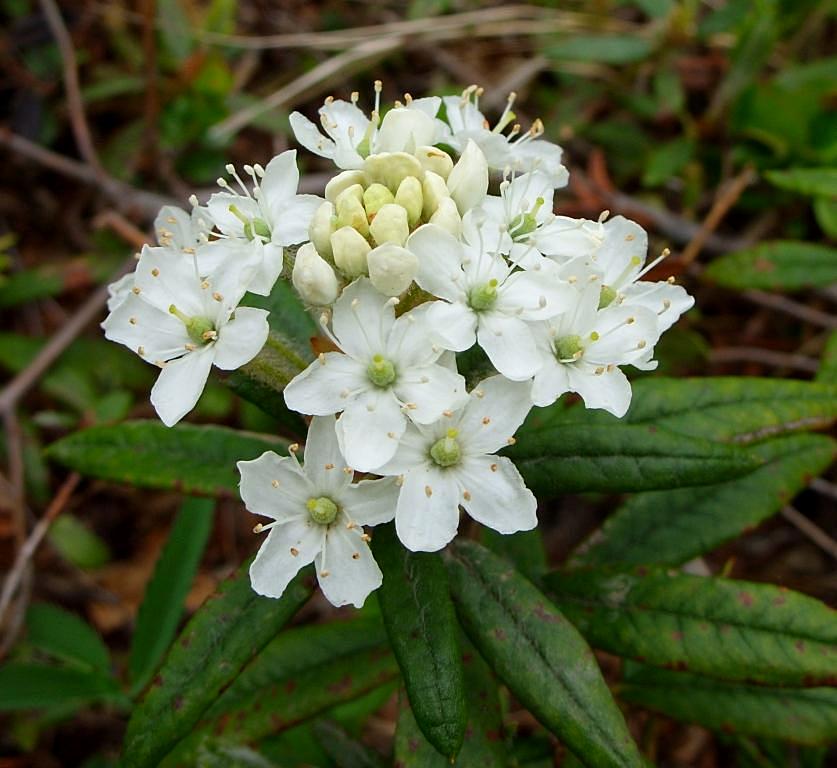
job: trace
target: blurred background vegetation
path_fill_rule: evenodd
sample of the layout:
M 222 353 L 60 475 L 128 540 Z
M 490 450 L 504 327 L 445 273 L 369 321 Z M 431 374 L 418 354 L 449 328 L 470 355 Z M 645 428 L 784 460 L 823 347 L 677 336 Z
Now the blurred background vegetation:
M 370 3 L 359 0 L 138 0 L 131 2 L 0 0 L 0 366 L 7 383 L 1 398 L 3 467 L 0 494 L 0 569 L 8 571 L 35 521 L 48 514 L 50 530 L 21 575 L 21 591 L 4 609 L 0 653 L 72 670 L 85 663 L 123 680 L 138 607 L 181 499 L 174 493 L 148 493 L 85 479 L 47 463 L 42 448 L 79 427 L 153 414 L 147 400 L 153 372 L 123 348 L 104 342 L 94 324 L 104 316 L 104 289 L 149 234 L 149 224 L 160 205 L 208 195 L 226 163 L 261 163 L 294 144 L 286 116 L 295 108 L 312 117 L 327 94 L 345 98 L 355 89 L 369 108 L 374 78 L 384 80 L 384 97 L 456 93 L 472 82 L 484 86 L 483 112 L 498 114 L 511 90 L 519 93 L 516 110 L 523 125 L 540 116 L 548 138 L 564 146 L 571 184 L 556 196 L 558 213 L 596 219 L 603 209 L 635 219 L 650 231 L 653 255 L 668 246 L 673 253 L 653 274 L 657 280 L 672 274 L 697 296 L 696 306 L 659 345 L 660 371 L 672 375 L 762 375 L 837 381 L 837 251 L 837 76 L 835 3 L 824 0 L 592 0 L 519 4 L 450 0 Z M 837 604 L 835 485 L 821 478 L 797 498 L 792 513 L 772 520 L 709 557 L 700 567 L 780 583 Z M 37 708 L 0 714 L 0 766 L 110 766 L 124 731 L 126 698 L 112 689 L 76 692 Z M 636 710 L 630 720 L 640 743 L 664 765 L 823 766 L 827 753 L 710 732 Z M 183 599 L 189 613 L 257 544 L 238 500 L 217 501 L 213 526 L 206 528 Z M 614 498 L 568 497 L 540 515 L 550 562 L 558 562 L 614 508 Z M 349 733 L 385 750 L 393 738 L 395 711 L 391 685 L 330 713 Z M 276 431 L 276 423 L 214 381 L 190 420 L 220 422 L 262 432 Z M 296 754 L 301 764 L 344 765 L 325 746 L 335 735 L 304 725 L 276 737 L 271 755 Z M 529 737 L 515 752 L 518 766 L 552 765 L 554 745 L 532 717 L 507 700 L 506 723 Z M 302 153 L 303 191 L 321 192 L 329 169 L 324 160 Z M 65 632 L 87 649 L 84 659 L 55 642 Z M 332 614 L 318 601 L 301 616 L 307 622 Z M 207 765 L 233 765 L 232 757 L 205 755 Z M 6 691 L 0 693 L 0 710 L 17 710 Z

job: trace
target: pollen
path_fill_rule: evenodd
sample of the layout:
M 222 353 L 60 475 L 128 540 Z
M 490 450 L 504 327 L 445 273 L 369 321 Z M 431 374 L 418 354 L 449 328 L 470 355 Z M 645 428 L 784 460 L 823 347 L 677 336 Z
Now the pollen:
M 296 547 L 291 547 L 290 549 L 290 553 L 293 557 L 297 557 L 299 555 L 299 551 Z
M 136 325 L 137 324 L 137 320 L 136 317 L 130 317 L 129 319 L 129 323 L 132 325 Z
M 139 295 L 141 293 L 141 289 L 137 286 L 132 287 L 132 291 L 135 295 Z
M 209 289 L 210 285 L 209 281 L 205 280 L 204 279 L 201 283 L 201 288 L 205 290 Z
M 352 559 L 354 560 L 358 560 L 360 557 L 360 553 L 358 552 L 354 552 L 352 555 Z
M 490 470 L 495 473 L 498 469 L 498 465 L 496 463 L 492 463 L 490 466 Z
M 472 393 L 479 399 L 483 398 L 485 394 L 483 390 L 477 389 Z
M 430 498 L 432 496 L 433 492 L 431 486 L 427 485 L 426 485 L 424 490 L 425 492 L 426 497 Z
M 507 444 L 510 446 L 515 445 L 517 441 L 515 437 L 512 436 L 507 439 Z
M 371 537 L 368 533 L 364 533 L 360 536 L 362 540 L 367 543 L 371 541 Z
M 145 349 L 143 346 L 139 346 L 137 349 L 137 351 L 138 355 L 143 356 L 145 355 Z
M 326 463 L 323 467 L 327 470 L 333 470 L 335 467 L 336 466 L 332 463 Z
M 486 416 L 484 418 L 483 416 L 482 423 L 483 425 L 487 425 L 491 423 L 491 421 L 490 417 Z
M 450 410 L 446 410 L 442 412 L 442 415 L 448 418 L 450 418 L 453 416 L 453 412 Z
M 319 574 L 321 578 L 326 578 L 330 575 L 330 571 L 326 570 L 322 570 Z
M 280 481 L 276 479 L 275 479 L 271 481 L 271 484 L 273 488 L 278 488 L 280 484 Z
M 464 500 L 468 501 L 472 499 L 471 494 L 468 490 L 464 490 L 463 492 L 463 496 Z
M 151 271 L 152 276 L 157 277 L 159 276 L 160 272 L 161 271 L 157 268 L 153 268 Z
M 215 291 L 217 292 L 213 292 L 212 297 L 215 301 L 220 302 L 223 300 L 223 296 L 219 292 Z

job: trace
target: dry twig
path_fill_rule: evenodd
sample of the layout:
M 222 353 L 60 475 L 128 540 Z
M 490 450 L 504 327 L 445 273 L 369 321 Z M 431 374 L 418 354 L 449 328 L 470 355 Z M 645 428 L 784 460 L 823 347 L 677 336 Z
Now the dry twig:
M 837 561 L 837 542 L 832 538 L 822 529 L 793 507 L 789 505 L 784 507 L 781 511 L 782 516 L 791 523 L 813 542 L 833 558 Z
M 802 370 L 811 373 L 816 373 L 819 367 L 819 360 L 799 354 L 786 353 L 753 347 L 727 347 L 712 350 L 709 354 L 710 360 L 714 363 L 737 362 L 752 362 L 774 367 Z

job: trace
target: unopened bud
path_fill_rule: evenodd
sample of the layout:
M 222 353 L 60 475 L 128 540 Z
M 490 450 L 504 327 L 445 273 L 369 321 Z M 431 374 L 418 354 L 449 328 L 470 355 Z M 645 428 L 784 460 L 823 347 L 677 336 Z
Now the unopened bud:
M 392 243 L 401 246 L 405 243 L 409 233 L 408 215 L 406 210 L 398 204 L 388 204 L 381 207 L 370 226 L 372 236 L 376 244 Z
M 427 114 L 418 109 L 402 108 L 389 109 L 381 124 L 375 142 L 377 150 L 383 152 L 406 152 L 413 153 L 417 146 L 431 144 L 435 138 L 436 126 L 434 119 Z
M 335 200 L 335 205 L 337 218 L 336 227 L 352 227 L 365 237 L 369 231 L 369 224 L 363 204 L 363 188 L 359 185 L 352 185 L 340 193 Z
M 387 187 L 379 183 L 373 183 L 363 193 L 363 203 L 367 216 L 370 221 L 375 216 L 382 206 L 394 202 L 394 195 Z
M 422 146 L 417 148 L 415 155 L 421 164 L 425 171 L 431 171 L 446 179 L 453 167 L 453 160 L 447 153 L 442 150 L 432 146 Z
M 462 230 L 462 220 L 455 202 L 450 198 L 444 198 L 440 202 L 436 210 L 430 218 L 430 223 L 435 224 L 446 230 L 456 238 L 460 237 Z
M 487 162 L 485 156 L 479 147 L 473 140 L 469 140 L 464 152 L 449 174 L 447 184 L 450 195 L 456 203 L 461 215 L 477 206 L 486 197 L 489 179 Z
M 333 232 L 330 239 L 335 265 L 346 277 L 352 279 L 367 273 L 367 256 L 371 248 L 365 238 L 353 227 L 345 226 Z
M 398 296 L 408 288 L 418 272 L 418 258 L 410 251 L 397 245 L 388 243 L 372 250 L 368 256 L 368 267 L 370 279 L 374 287 L 380 292 L 388 296 Z
M 421 217 L 423 204 L 422 186 L 420 181 L 414 177 L 407 177 L 401 182 L 395 195 L 395 203 L 406 210 L 410 228 L 414 228 L 419 222 Z
M 332 267 L 320 256 L 312 243 L 305 243 L 298 249 L 292 273 L 292 282 L 295 288 L 305 302 L 317 306 L 326 306 L 332 304 L 338 296 L 339 286 L 336 275 Z
M 441 200 L 451 197 L 449 191 L 444 179 L 441 176 L 431 171 L 425 173 L 422 183 L 423 202 L 422 215 L 425 220 L 429 220 L 440 204 Z
M 403 152 L 397 152 L 391 153 L 385 152 L 369 156 L 364 163 L 364 169 L 368 183 L 381 183 L 387 187 L 394 193 L 402 181 L 409 176 L 421 178 L 423 174 L 423 169 L 417 158 L 411 154 Z
M 359 170 L 348 170 L 340 173 L 329 181 L 325 188 L 325 199 L 334 203 L 339 194 L 344 190 L 356 184 L 362 184 L 364 181 L 364 173 Z
M 332 259 L 332 251 L 330 241 L 330 236 L 334 230 L 336 225 L 336 212 L 332 203 L 328 202 L 324 202 L 316 210 L 309 227 L 309 237 L 311 241 L 320 255 L 328 259 Z

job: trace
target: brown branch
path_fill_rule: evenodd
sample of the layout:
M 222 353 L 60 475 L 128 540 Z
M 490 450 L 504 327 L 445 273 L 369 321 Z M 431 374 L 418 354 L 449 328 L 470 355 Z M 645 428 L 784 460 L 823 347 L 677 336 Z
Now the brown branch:
M 837 560 L 837 542 L 832 538 L 822 529 L 793 507 L 789 505 L 784 507 L 781 511 L 782 516 L 790 522 L 808 538 L 833 558 Z
M 805 322 L 831 329 L 837 328 L 837 318 L 832 314 L 815 309 L 781 295 L 769 293 L 759 290 L 751 289 L 738 294 L 750 302 L 785 313 Z
M 714 363 L 739 362 L 753 362 L 772 367 L 795 369 L 801 370 L 811 373 L 817 373 L 820 364 L 818 360 L 803 355 L 786 353 L 752 347 L 729 347 L 712 350 L 709 354 L 709 360 Z

